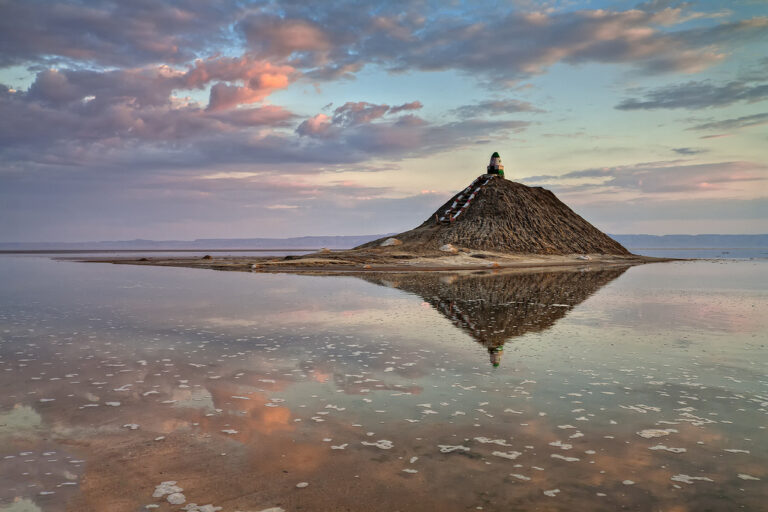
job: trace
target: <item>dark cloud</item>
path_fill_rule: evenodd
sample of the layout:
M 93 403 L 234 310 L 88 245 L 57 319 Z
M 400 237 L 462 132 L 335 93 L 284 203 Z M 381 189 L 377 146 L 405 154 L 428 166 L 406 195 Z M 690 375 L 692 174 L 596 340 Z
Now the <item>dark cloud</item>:
M 223 43 L 225 26 L 233 19 L 236 2 L 232 0 L 212 2 L 205 0 L 168 0 L 161 2 L 150 0 L 113 1 L 103 0 L 52 2 L 45 0 L 3 0 L 0 4 L 0 66 L 65 59 L 75 61 L 96 63 L 107 66 L 131 66 L 157 62 L 176 63 L 186 62 L 212 43 Z
M 721 107 L 742 101 L 750 103 L 759 101 L 768 98 L 768 84 L 758 84 L 742 81 L 734 81 L 723 84 L 716 84 L 709 81 L 691 81 L 685 83 L 663 87 L 647 91 L 642 99 L 627 99 L 618 104 L 615 108 L 623 110 L 683 109 L 696 109 L 712 107 Z
M 720 16 L 689 12 L 687 8 L 648 4 L 644 8 L 624 11 L 594 10 L 550 12 L 521 12 L 486 6 L 475 10 L 467 6 L 426 16 L 421 10 L 428 4 L 398 3 L 385 7 L 362 4 L 353 9 L 343 4 L 318 10 L 315 5 L 296 3 L 251 14 L 238 24 L 254 52 L 265 57 L 285 58 L 315 79 L 333 79 L 352 75 L 365 65 L 379 64 L 395 72 L 416 69 L 428 71 L 456 69 L 490 80 L 506 81 L 542 72 L 557 62 L 579 63 L 588 62 L 634 64 L 645 73 L 688 72 L 699 71 L 722 60 L 726 55 L 718 45 L 725 47 L 768 33 L 768 20 L 760 18 L 675 30 L 670 29 L 694 18 Z
M 682 147 L 680 148 L 674 148 L 671 150 L 678 154 L 688 156 L 707 152 L 709 150 L 701 148 Z
M 761 113 L 735 118 L 709 122 L 697 125 L 690 128 L 692 130 L 706 130 L 727 131 L 768 124 L 768 113 Z
M 129 147 L 136 158 L 140 158 L 143 144 L 149 154 L 158 152 L 152 147 L 173 141 L 194 144 L 197 139 L 264 127 L 279 128 L 294 118 L 291 112 L 277 106 L 223 111 L 221 103 L 250 103 L 250 98 L 220 99 L 214 86 L 209 110 L 185 98 L 177 98 L 173 94 L 176 89 L 206 85 L 206 81 L 227 77 L 215 73 L 200 77 L 189 78 L 197 69 L 185 73 L 161 66 L 155 67 L 108 71 L 64 70 L 42 70 L 27 91 L 10 92 L 6 87 L 0 97 L 0 149 L 0 157 L 23 159 L 25 150 L 33 158 L 62 151 L 61 158 L 65 159 L 79 146 L 79 154 L 85 156 L 90 146 L 96 143 L 111 144 L 113 154 L 121 148 Z M 256 83 L 247 90 L 261 98 L 283 83 L 275 67 L 267 67 L 267 71 L 249 73 L 255 82 L 267 75 L 266 83 Z
M 504 99 L 500 100 L 488 100 L 473 104 L 464 105 L 450 111 L 453 114 L 463 118 L 471 118 L 489 115 L 493 116 L 513 113 L 528 112 L 533 112 L 540 113 L 544 111 L 535 107 L 528 102 L 510 99 Z

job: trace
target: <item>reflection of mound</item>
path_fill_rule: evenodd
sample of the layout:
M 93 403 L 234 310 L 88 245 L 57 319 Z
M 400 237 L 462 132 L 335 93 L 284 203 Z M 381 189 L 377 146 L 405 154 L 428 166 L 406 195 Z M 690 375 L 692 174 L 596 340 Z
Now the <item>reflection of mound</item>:
M 626 268 L 585 271 L 567 271 L 519 274 L 479 274 L 467 275 L 430 273 L 389 275 L 383 274 L 366 274 L 360 276 L 377 284 L 396 288 L 418 295 L 449 319 L 454 324 L 490 350 L 492 363 L 498 366 L 499 352 L 508 339 L 528 333 L 545 330 L 564 317 L 571 308 L 582 302 L 602 287 L 625 272 Z

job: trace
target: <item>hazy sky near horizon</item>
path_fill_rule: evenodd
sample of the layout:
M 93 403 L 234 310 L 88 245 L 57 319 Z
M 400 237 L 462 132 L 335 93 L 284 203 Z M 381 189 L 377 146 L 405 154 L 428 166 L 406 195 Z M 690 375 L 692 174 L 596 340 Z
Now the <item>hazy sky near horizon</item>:
M 313 2 L 307 1 L 176 0 L 86 1 L 0 0 L 0 241 L 62 241 L 369 234 L 401 231 L 413 227 L 484 170 L 492 151 L 500 151 L 508 179 L 549 188 L 586 219 L 608 233 L 768 233 L 768 1 L 663 0 L 443 1 L 414 0 Z

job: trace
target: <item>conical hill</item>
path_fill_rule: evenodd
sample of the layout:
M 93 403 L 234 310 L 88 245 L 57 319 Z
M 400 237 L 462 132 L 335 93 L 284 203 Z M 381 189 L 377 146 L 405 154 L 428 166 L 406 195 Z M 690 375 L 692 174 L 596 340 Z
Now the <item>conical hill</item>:
M 592 254 L 629 255 L 629 251 L 574 212 L 550 191 L 540 187 L 531 187 L 496 176 L 486 174 L 479 177 L 468 187 L 454 196 L 418 227 L 393 236 L 403 244 L 397 248 L 408 250 L 436 250 L 447 244 L 460 248 L 522 254 L 547 254 L 551 255 Z M 380 239 L 361 246 L 369 248 L 380 246 L 384 239 Z

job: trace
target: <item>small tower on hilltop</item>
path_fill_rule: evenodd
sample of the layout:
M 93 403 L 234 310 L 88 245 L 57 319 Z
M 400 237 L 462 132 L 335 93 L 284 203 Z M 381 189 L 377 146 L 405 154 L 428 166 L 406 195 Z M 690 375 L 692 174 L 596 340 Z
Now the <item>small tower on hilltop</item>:
M 501 162 L 501 159 L 498 152 L 494 152 L 491 156 L 490 162 L 487 168 L 487 174 L 497 175 L 504 179 L 504 167 Z

